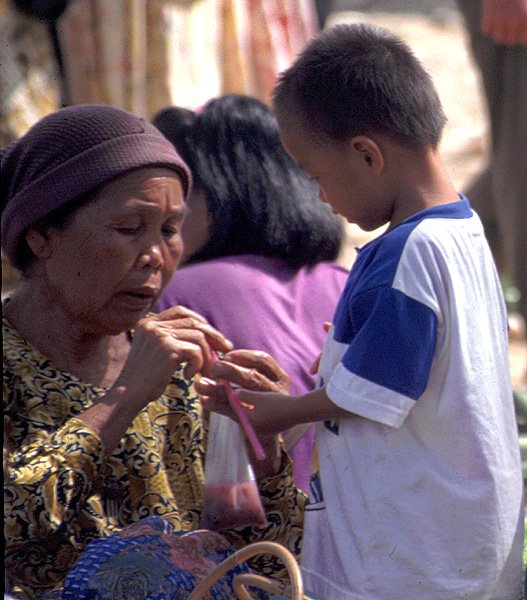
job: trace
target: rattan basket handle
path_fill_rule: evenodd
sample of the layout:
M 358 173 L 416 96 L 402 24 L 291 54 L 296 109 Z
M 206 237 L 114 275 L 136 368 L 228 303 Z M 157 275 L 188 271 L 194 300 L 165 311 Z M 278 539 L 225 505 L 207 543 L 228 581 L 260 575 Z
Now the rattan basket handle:
M 202 600 L 213 584 L 230 570 L 238 565 L 259 554 L 270 554 L 275 556 L 283 562 L 287 569 L 291 583 L 290 590 L 290 600 L 303 600 L 304 596 L 303 582 L 299 566 L 292 553 L 279 543 L 263 541 L 253 543 L 238 550 L 218 565 L 201 581 L 189 596 L 188 600 Z M 279 583 L 265 577 L 251 574 L 244 574 L 235 578 L 233 585 L 234 590 L 240 600 L 253 600 L 245 588 L 246 585 L 254 585 L 275 593 L 283 593 L 284 586 Z

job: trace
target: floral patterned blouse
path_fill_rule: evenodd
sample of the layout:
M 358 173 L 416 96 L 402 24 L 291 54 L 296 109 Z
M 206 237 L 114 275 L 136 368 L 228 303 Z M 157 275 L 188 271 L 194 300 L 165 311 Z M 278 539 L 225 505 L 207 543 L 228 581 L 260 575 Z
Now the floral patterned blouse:
M 5 556 L 6 573 L 13 590 L 25 598 L 33 598 L 62 583 L 69 569 L 89 542 L 100 537 L 110 535 L 145 517 L 158 515 L 169 521 L 176 532 L 198 529 L 203 500 L 205 435 L 201 404 L 192 384 L 177 372 L 161 397 L 148 405 L 137 415 L 122 440 L 110 456 L 105 456 L 100 438 L 76 416 L 95 403 L 105 391 L 62 371 L 25 340 L 4 318 L 3 323 L 4 468 Z M 268 522 L 267 526 L 238 528 L 225 533 L 238 546 L 261 539 L 279 542 L 299 556 L 304 497 L 294 486 L 290 461 L 284 453 L 280 474 L 258 482 Z M 266 574 L 280 575 L 273 564 L 262 557 L 254 567 Z

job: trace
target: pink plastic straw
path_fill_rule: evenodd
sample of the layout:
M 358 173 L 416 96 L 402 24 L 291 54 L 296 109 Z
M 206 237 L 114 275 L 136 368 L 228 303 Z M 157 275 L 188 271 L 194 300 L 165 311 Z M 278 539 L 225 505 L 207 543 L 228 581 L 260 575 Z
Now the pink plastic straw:
M 266 458 L 266 454 L 242 406 L 240 401 L 232 387 L 228 381 L 222 379 L 222 383 L 227 394 L 231 408 L 233 409 L 240 423 L 246 434 L 258 460 L 263 460 Z M 214 361 L 218 360 L 217 356 L 213 351 L 212 356 Z

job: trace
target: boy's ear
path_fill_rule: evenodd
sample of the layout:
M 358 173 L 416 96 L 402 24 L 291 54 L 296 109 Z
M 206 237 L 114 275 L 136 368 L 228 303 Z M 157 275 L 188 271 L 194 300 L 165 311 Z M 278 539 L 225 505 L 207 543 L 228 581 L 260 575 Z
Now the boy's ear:
M 38 258 L 47 258 L 51 255 L 51 250 L 48 236 L 44 231 L 33 228 L 30 228 L 25 235 L 26 242 L 34 255 Z
M 367 167 L 372 169 L 373 174 L 378 175 L 381 173 L 384 167 L 384 158 L 383 153 L 380 147 L 372 138 L 362 135 L 352 137 L 350 144 L 352 150 L 356 153 L 359 160 L 363 162 Z

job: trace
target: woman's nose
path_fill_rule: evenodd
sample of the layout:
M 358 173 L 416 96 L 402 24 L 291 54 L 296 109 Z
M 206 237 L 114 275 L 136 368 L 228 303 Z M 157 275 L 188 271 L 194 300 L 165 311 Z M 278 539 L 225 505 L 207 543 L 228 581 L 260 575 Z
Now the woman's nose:
M 140 254 L 137 261 L 137 267 L 140 269 L 148 266 L 150 268 L 157 269 L 161 266 L 163 261 L 163 257 L 161 247 L 159 243 L 153 243 L 148 245 Z

